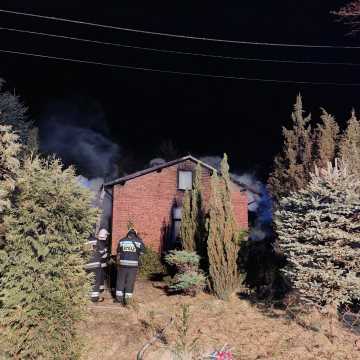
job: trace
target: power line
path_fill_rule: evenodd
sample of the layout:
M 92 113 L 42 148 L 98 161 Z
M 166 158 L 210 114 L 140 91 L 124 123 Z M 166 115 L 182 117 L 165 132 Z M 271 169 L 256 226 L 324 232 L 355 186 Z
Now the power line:
M 197 77 L 208 78 L 249 81 L 268 83 L 294 84 L 303 85 L 313 85 L 336 86 L 347 86 L 356 87 L 360 86 L 360 83 L 349 83 L 327 82 L 298 81 L 290 80 L 267 79 L 259 78 L 254 78 L 222 75 L 199 73 L 175 71 L 171 70 L 166 70 L 142 67 L 131 66 L 98 62 L 89 60 L 85 60 L 53 56 L 41 54 L 15 51 L 0 49 L 0 53 L 4 53 L 28 56 L 69 62 L 85 64 L 102 66 L 112 68 L 116 68 L 126 70 L 130 70 L 143 71 L 176 75 L 192 76 Z
M 49 33 L 39 32 L 21 29 L 4 27 L 0 27 L 0 30 L 2 30 L 40 36 L 69 40 L 101 45 L 127 48 L 152 52 L 169 54 L 176 55 L 183 55 L 228 60 L 261 62 L 268 63 L 278 63 L 310 65 L 329 65 L 352 66 L 360 66 L 360 63 L 344 62 L 329 62 L 307 61 L 287 60 L 254 58 L 242 57 L 226 56 L 193 52 L 180 51 L 156 48 L 143 47 L 123 44 L 119 43 L 107 42 L 76 37 Z
M 9 14 L 25 16 L 55 21 L 71 23 L 90 26 L 107 29 L 115 30 L 152 35 L 161 36 L 171 38 L 176 38 L 192 40 L 196 40 L 235 44 L 264 46 L 283 47 L 310 48 L 335 49 L 360 49 L 360 46 L 345 46 L 323 45 L 297 44 L 264 42 L 244 41 L 223 39 L 207 37 L 202 37 L 190 35 L 177 34 L 142 30 L 138 29 L 101 24 L 91 22 L 69 19 L 58 17 L 41 15 L 32 13 L 23 12 L 0 9 L 0 12 Z

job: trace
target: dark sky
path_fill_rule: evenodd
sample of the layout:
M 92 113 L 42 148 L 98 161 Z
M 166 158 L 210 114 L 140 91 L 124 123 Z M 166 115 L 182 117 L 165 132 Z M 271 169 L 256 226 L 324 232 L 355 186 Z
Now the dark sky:
M 281 148 L 281 126 L 289 124 L 291 110 L 297 93 L 302 92 L 305 108 L 313 113 L 314 120 L 319 117 L 319 107 L 324 107 L 344 124 L 352 107 L 358 108 L 359 87 L 345 87 L 266 83 L 219 79 L 212 79 L 106 68 L 91 65 L 77 64 L 12 55 L 0 54 L 0 76 L 6 80 L 8 89 L 15 88 L 30 108 L 32 118 L 39 120 L 54 100 L 90 109 L 94 107 L 102 109 L 105 115 L 97 118 L 103 123 L 99 128 L 121 145 L 124 152 L 132 153 L 140 163 L 154 157 L 162 140 L 172 139 L 182 154 L 190 152 L 196 155 L 215 155 L 227 151 L 234 170 L 256 170 L 262 177 L 268 172 L 274 156 Z M 138 1 L 134 0 L 100 1 L 63 0 L 59 1 L 1 0 L 1 8 L 154 31 L 227 39 L 263 42 L 360 46 L 360 38 L 345 36 L 348 30 L 343 24 L 335 23 L 330 11 L 343 5 L 347 1 L 327 1 L 281 0 L 250 2 L 238 1 Z M 49 55 L 168 70 L 259 78 L 307 81 L 360 82 L 359 67 L 273 64 L 148 53 L 143 51 L 84 44 L 67 40 L 54 40 L 0 30 L 0 49 L 31 52 Z M 360 50 L 285 48 L 238 45 L 159 37 L 56 22 L 0 13 L 0 25 L 24 29 L 148 47 L 242 57 L 323 61 L 360 62 Z

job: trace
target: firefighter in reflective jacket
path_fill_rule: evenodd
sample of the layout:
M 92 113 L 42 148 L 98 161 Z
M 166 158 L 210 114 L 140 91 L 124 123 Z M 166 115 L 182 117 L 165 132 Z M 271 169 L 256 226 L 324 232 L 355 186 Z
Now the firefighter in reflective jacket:
M 98 248 L 98 251 L 100 255 L 101 270 L 99 275 L 99 288 L 101 294 L 105 289 L 105 274 L 109 255 L 108 250 L 108 245 L 107 238 L 109 234 L 109 233 L 106 229 L 102 229 L 99 231 L 97 244 Z
M 143 241 L 138 237 L 135 229 L 130 229 L 126 237 L 118 241 L 116 260 L 117 258 L 117 269 L 116 292 L 116 301 L 126 304 L 132 299 L 136 277 L 139 264 L 139 258 L 144 253 L 145 247 Z
M 91 257 L 88 263 L 86 264 L 85 269 L 89 272 L 94 274 L 92 290 L 91 289 L 90 297 L 91 301 L 96 302 L 105 300 L 99 294 L 104 291 L 105 276 L 105 269 L 107 266 L 107 260 L 108 256 L 106 239 L 109 234 L 106 229 L 100 229 L 97 239 L 93 237 L 89 240 L 88 244 L 92 246 L 92 252 Z

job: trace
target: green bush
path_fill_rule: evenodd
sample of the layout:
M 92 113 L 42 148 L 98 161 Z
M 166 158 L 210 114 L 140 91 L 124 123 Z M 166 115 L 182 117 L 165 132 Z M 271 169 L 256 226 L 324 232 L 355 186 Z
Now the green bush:
M 177 274 L 172 280 L 169 286 L 169 292 L 182 292 L 187 295 L 195 296 L 198 292 L 204 290 L 206 282 L 206 277 L 201 273 L 194 271 L 188 271 L 190 272 L 181 273 Z
M 6 230 L 6 240 L 4 248 L 0 252 L 1 273 L 0 282 L 0 347 L 1 359 L 7 358 L 21 360 L 41 359 L 52 360 L 69 359 L 74 360 L 80 358 L 82 340 L 77 331 L 78 321 L 86 315 L 90 282 L 84 268 L 87 259 L 82 256 L 82 249 L 93 229 L 99 212 L 91 207 L 92 197 L 90 192 L 79 185 L 73 168 L 64 169 L 60 161 L 52 158 L 44 159 L 34 157 L 26 160 L 18 171 L 15 201 L 11 210 L 4 218 Z
M 200 270 L 199 271 L 200 256 L 193 252 L 189 252 L 182 250 L 172 250 L 169 254 L 165 256 L 165 261 L 170 265 L 175 266 L 177 273 L 169 282 L 168 290 L 171 292 L 181 292 L 187 295 L 195 296 L 198 292 L 204 289 L 206 281 L 206 278 Z
M 162 264 L 161 257 L 157 252 L 148 247 L 146 247 L 144 254 L 141 256 L 139 270 L 139 277 L 144 279 L 148 279 L 157 274 L 162 274 L 166 273 L 164 265 Z
M 200 258 L 195 252 L 190 252 L 183 250 L 172 250 L 169 254 L 165 256 L 165 261 L 170 265 L 172 265 L 176 267 L 176 268 L 179 272 L 183 272 L 193 270 L 197 270 L 199 266 Z

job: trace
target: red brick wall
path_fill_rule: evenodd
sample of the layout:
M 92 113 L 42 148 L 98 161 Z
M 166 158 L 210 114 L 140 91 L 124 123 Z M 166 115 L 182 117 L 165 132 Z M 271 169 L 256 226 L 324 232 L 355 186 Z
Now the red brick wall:
M 184 169 L 194 169 L 196 164 L 189 160 L 188 161 L 164 168 L 159 172 L 152 172 L 136 178 L 129 180 L 124 185 L 118 184 L 114 186 L 113 195 L 112 240 L 112 251 L 115 255 L 117 242 L 121 238 L 126 235 L 129 219 L 133 222 L 139 234 L 144 241 L 146 246 L 150 246 L 157 251 L 161 251 L 163 247 L 161 243 L 165 226 L 169 226 L 171 222 L 171 210 L 175 200 L 180 205 L 184 192 L 177 190 L 177 172 L 179 168 Z M 241 228 L 247 228 L 248 224 L 247 219 L 247 197 L 245 192 L 240 192 L 238 187 L 234 183 L 233 202 L 236 220 Z M 210 171 L 203 166 L 202 183 L 205 203 L 208 202 L 210 195 Z
M 241 191 L 240 187 L 234 184 L 233 183 L 232 195 L 231 193 L 232 203 L 233 207 L 236 221 L 239 226 L 240 229 L 247 230 L 248 228 L 248 199 L 247 195 L 245 191 Z

